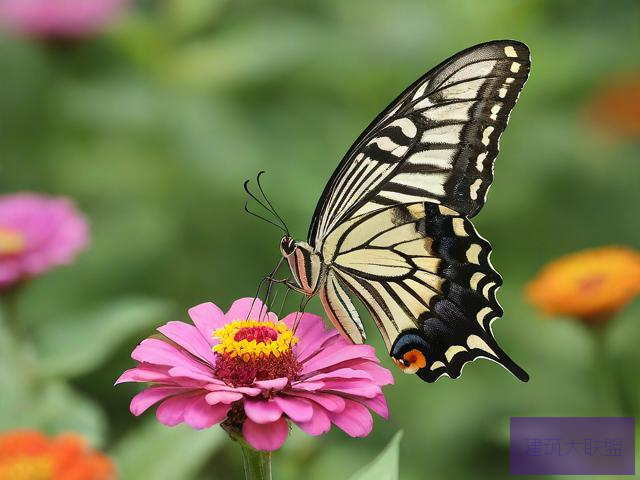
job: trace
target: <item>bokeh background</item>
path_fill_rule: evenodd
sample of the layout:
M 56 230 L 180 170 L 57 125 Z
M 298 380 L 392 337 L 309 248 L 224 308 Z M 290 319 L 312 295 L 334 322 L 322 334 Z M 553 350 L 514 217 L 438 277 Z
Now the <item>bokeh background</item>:
M 541 317 L 524 299 L 523 286 L 547 260 L 572 251 L 607 244 L 639 246 L 638 208 L 640 200 L 639 132 L 615 127 L 616 106 L 602 106 L 602 93 L 640 71 L 640 4 L 634 0 L 600 1 L 339 1 L 160 0 L 130 2 L 100 33 L 65 41 L 6 30 L 0 38 L 0 190 L 4 193 L 26 190 L 72 197 L 91 221 L 92 244 L 72 267 L 61 268 L 29 284 L 19 299 L 20 321 L 27 325 L 44 379 L 34 394 L 6 353 L 0 360 L 0 431 L 29 426 L 52 432 L 74 429 L 116 458 L 125 480 L 241 478 L 241 452 L 217 428 L 203 433 L 157 426 L 150 411 L 141 418 L 131 417 L 127 405 L 138 386 L 111 386 L 119 374 L 134 363 L 127 356 L 137 341 L 168 320 L 186 318 L 186 308 L 209 299 L 225 308 L 237 297 L 253 295 L 258 281 L 278 259 L 279 231 L 243 213 L 243 181 L 264 169 L 267 192 L 297 238 L 304 238 L 313 209 L 326 181 L 348 147 L 375 115 L 408 84 L 446 57 L 470 45 L 493 39 L 512 38 L 527 42 L 532 52 L 532 73 L 504 135 L 489 201 L 474 223 L 494 247 L 493 264 L 505 279 L 499 297 L 506 313 L 493 330 L 506 351 L 531 374 L 531 382 L 523 385 L 493 363 L 478 361 L 466 367 L 462 378 L 423 385 L 417 378 L 396 374 L 396 385 L 386 389 L 391 415 L 389 422 L 377 419 L 372 436 L 355 441 L 337 430 L 317 439 L 298 432 L 273 459 L 276 479 L 343 479 L 371 460 L 398 430 L 405 430 L 401 446 L 401 479 L 506 478 L 508 471 L 509 416 L 581 416 L 636 415 L 640 401 L 638 301 L 609 325 L 604 340 L 613 368 L 604 375 L 618 379 L 625 401 L 598 386 L 603 350 L 579 323 Z M 370 321 L 369 334 L 386 366 L 393 368 Z M 315 299 L 307 309 L 321 314 L 321 304 Z M 291 295 L 288 310 L 298 305 Z

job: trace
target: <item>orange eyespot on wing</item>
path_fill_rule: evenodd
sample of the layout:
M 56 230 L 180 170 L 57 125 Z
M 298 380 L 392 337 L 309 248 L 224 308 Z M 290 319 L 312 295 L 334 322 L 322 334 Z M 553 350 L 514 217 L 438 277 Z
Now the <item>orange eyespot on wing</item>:
M 402 359 L 392 358 L 394 362 L 404 373 L 409 374 L 413 374 L 422 368 L 426 367 L 426 359 L 423 353 L 416 349 L 412 349 L 403 355 Z

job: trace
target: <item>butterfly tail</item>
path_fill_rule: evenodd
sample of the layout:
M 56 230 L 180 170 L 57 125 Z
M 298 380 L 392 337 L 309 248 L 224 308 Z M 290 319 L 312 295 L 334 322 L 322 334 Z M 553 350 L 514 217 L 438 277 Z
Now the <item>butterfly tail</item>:
M 502 350 L 492 336 L 487 336 L 490 338 L 486 338 L 487 343 L 489 344 L 491 348 L 496 354 L 497 360 L 500 364 L 517 378 L 523 382 L 528 382 L 530 377 L 529 377 L 528 373 L 511 359 L 504 350 Z

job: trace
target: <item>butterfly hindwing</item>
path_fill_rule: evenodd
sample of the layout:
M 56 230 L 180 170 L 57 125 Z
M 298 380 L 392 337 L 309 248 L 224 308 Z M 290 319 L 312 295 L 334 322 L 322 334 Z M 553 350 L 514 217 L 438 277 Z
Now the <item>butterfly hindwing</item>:
M 363 343 L 366 337 L 363 325 L 357 311 L 343 285 L 334 272 L 330 270 L 327 275 L 326 280 L 319 293 L 321 301 L 325 310 L 329 316 L 332 323 L 347 337 L 354 343 L 359 344 Z
M 502 280 L 489 263 L 490 245 L 480 237 L 468 219 L 447 207 L 430 202 L 388 207 L 356 217 L 341 225 L 327 237 L 323 253 L 325 258 L 332 258 L 330 275 L 334 275 L 363 302 L 372 315 L 392 356 L 399 358 L 408 351 L 419 350 L 424 356 L 426 364 L 416 373 L 427 382 L 446 374 L 454 379 L 459 375 L 464 364 L 481 356 L 499 362 L 522 380 L 527 376 L 498 346 L 491 331 L 491 322 L 503 313 L 494 295 Z
M 468 217 L 475 215 L 484 203 L 486 194 L 493 178 L 493 162 L 498 152 L 499 137 L 505 128 L 511 111 L 528 76 L 530 65 L 528 48 L 523 43 L 512 41 L 495 41 L 472 47 L 455 55 L 430 71 L 399 96 L 365 131 L 350 149 L 329 182 L 316 209 L 309 232 L 309 243 L 319 246 L 327 235 L 341 223 L 352 217 L 391 205 L 428 201 L 445 205 Z

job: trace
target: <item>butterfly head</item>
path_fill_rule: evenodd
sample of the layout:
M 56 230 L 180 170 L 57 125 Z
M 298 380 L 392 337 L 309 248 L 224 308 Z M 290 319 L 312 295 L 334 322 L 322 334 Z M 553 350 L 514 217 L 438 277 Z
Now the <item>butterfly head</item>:
M 426 367 L 427 363 L 427 359 L 424 352 L 428 351 L 428 346 L 423 337 L 416 333 L 408 332 L 404 332 L 397 339 L 390 352 L 393 361 L 404 373 L 411 374 L 417 373 L 421 369 Z
M 290 235 L 286 235 L 282 237 L 280 244 L 280 249 L 283 257 L 287 257 L 291 256 L 294 252 L 296 248 L 296 242 Z

